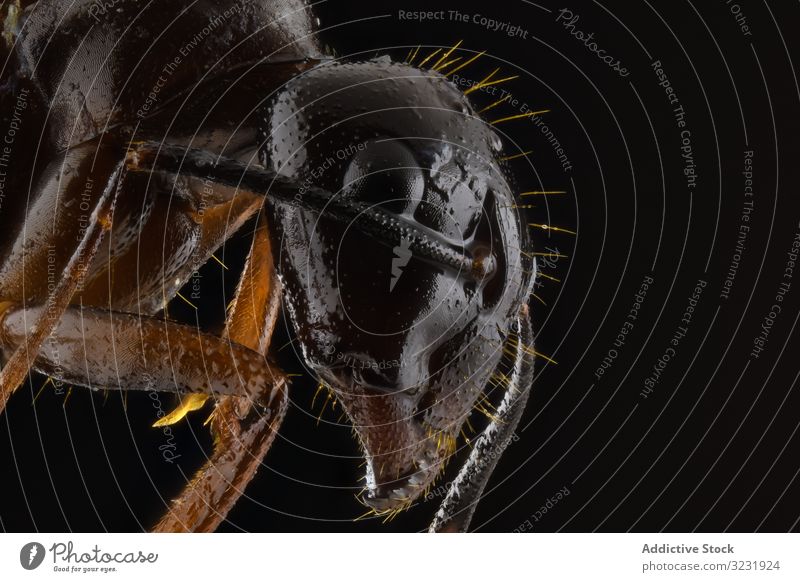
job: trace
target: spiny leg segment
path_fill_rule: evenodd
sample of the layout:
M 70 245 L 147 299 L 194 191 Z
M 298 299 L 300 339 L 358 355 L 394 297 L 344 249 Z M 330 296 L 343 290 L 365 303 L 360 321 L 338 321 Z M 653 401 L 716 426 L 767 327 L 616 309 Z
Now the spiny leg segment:
M 213 454 L 185 487 L 181 495 L 172 502 L 167 512 L 154 528 L 154 532 L 210 532 L 216 529 L 243 493 L 273 442 L 288 405 L 288 382 L 286 376 L 273 365 L 274 382 L 266 386 L 259 400 L 230 396 L 219 399 L 211 419 L 215 442 Z M 274 274 L 267 223 L 262 213 L 248 259 L 228 315 L 224 336 L 254 350 L 262 356 L 266 356 L 280 305 L 281 286 Z

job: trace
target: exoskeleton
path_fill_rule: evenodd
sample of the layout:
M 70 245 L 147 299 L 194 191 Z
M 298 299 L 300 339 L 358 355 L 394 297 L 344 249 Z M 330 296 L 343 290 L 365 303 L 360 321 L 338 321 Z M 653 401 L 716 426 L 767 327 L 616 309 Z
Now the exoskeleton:
M 301 0 L 224 1 L 40 0 L 24 6 L 13 2 L 5 21 L 8 56 L 2 87 L 3 120 L 0 261 L 0 411 L 31 369 L 77 386 L 111 390 L 155 390 L 182 394 L 180 409 L 161 420 L 170 423 L 213 398 L 214 453 L 155 527 L 156 531 L 211 531 L 223 520 L 266 455 L 287 409 L 289 380 L 270 357 L 270 341 L 278 314 L 284 309 L 305 362 L 340 402 L 353 425 L 367 463 L 364 503 L 383 515 L 411 506 L 441 473 L 476 405 L 491 410 L 430 526 L 432 531 L 464 531 L 498 458 L 496 447 L 512 437 L 533 381 L 533 339 L 527 303 L 537 271 L 530 242 L 514 204 L 515 190 L 500 158 L 501 139 L 448 77 L 446 51 L 423 66 L 381 58 L 353 61 L 326 57 L 317 41 L 316 20 Z M 222 334 L 170 319 L 166 308 L 197 269 L 245 223 L 256 224 L 250 250 Z

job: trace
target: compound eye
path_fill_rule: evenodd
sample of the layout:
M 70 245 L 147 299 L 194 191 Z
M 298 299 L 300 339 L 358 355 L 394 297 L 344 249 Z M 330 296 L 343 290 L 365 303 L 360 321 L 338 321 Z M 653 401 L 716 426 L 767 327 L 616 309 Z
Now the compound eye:
M 411 151 L 402 142 L 394 140 L 368 142 L 354 155 L 345 173 L 343 180 L 343 195 L 370 204 L 378 204 L 384 210 L 396 213 L 412 212 L 423 197 L 425 190 L 425 180 L 423 172 Z

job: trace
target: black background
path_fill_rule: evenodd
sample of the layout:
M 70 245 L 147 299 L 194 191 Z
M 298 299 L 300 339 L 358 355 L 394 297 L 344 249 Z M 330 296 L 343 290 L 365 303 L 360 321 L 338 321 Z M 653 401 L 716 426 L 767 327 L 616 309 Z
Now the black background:
M 563 282 L 544 281 L 531 305 L 538 334 L 537 349 L 559 363 L 540 366 L 527 412 L 478 508 L 472 528 L 481 531 L 796 531 L 800 514 L 800 460 L 797 320 L 800 303 L 800 272 L 792 282 L 760 357 L 752 357 L 753 342 L 773 304 L 799 224 L 797 135 L 800 92 L 793 62 L 800 59 L 795 29 L 800 21 L 799 5 L 784 1 L 726 0 L 536 3 L 524 1 L 363 3 L 328 0 L 316 6 L 326 43 L 340 56 L 388 54 L 400 61 L 419 44 L 421 55 L 462 40 L 465 51 L 488 51 L 462 74 L 478 81 L 495 68 L 518 77 L 506 88 L 533 109 L 551 109 L 543 119 L 568 156 L 572 169 L 565 171 L 540 127 L 525 119 L 501 125 L 508 155 L 533 150 L 511 165 L 523 190 L 565 190 L 566 195 L 537 198 L 532 220 L 578 231 L 578 236 L 536 231 L 538 250 L 556 249 L 565 256 L 543 271 Z M 148 396 L 110 397 L 75 389 L 65 407 L 64 396 L 47 389 L 31 404 L 44 379 L 36 377 L 14 397 L 0 423 L 0 528 L 9 531 L 126 531 L 148 529 L 211 448 L 203 412 L 176 428 L 178 463 L 165 463 L 159 450 L 166 440 L 161 431 L 149 428 L 156 415 Z M 375 518 L 352 521 L 365 511 L 353 497 L 360 487 L 358 449 L 339 410 L 310 409 L 316 382 L 308 376 L 296 379 L 288 418 L 262 469 L 221 529 L 225 531 L 413 531 L 425 528 L 436 507 L 435 500 L 420 504 L 386 524 Z M 698 177 L 691 191 L 683 174 L 680 129 L 651 64 L 659 59 L 685 111 Z M 728 300 L 720 296 L 734 253 L 744 203 L 744 151 L 753 150 L 754 205 L 744 249 Z M 687 332 L 651 394 L 643 399 L 644 382 L 676 332 L 698 280 L 707 282 Z M 654 277 L 635 325 L 612 365 L 598 381 L 594 374 L 611 348 L 645 276 Z M 212 263 L 203 270 L 203 310 L 222 310 L 236 281 Z M 618 75 L 556 21 L 562 7 L 581 17 L 575 25 L 623 63 L 630 75 Z M 527 39 L 490 31 L 471 20 L 477 14 L 523 28 Z M 398 18 L 398 10 L 445 10 L 445 20 L 421 23 Z M 223 252 L 233 272 L 245 243 L 238 239 Z M 305 372 L 288 348 L 279 355 L 290 372 Z M 731 9 L 738 5 L 753 35 L 744 35 Z M 570 494 L 537 514 L 565 486 Z M 450 20 L 448 9 L 468 15 L 470 23 Z M 472 94 L 481 108 L 497 98 Z M 288 337 L 280 330 L 272 346 L 284 346 Z M 165 394 L 162 407 L 170 409 L 174 398 Z M 173 315 L 192 315 L 176 304 Z M 494 109 L 497 118 L 515 111 Z

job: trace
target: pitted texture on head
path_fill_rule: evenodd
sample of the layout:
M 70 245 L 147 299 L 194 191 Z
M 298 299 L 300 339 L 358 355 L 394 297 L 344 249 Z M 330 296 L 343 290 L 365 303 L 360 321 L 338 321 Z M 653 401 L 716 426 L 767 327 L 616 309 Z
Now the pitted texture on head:
M 526 246 L 517 215 L 511 211 L 514 196 L 498 161 L 499 137 L 474 111 L 465 95 L 439 74 L 380 59 L 353 63 L 325 63 L 294 78 L 261 111 L 261 163 L 301 185 L 298 196 L 314 186 L 332 193 L 331 214 L 349 200 L 385 212 L 387 235 L 384 242 L 355 217 L 348 221 L 278 203 L 271 206 L 277 268 L 284 284 L 287 309 L 305 359 L 334 391 L 354 424 L 369 463 L 367 502 L 376 509 L 396 508 L 417 496 L 439 473 L 465 420 L 500 359 L 505 332 L 527 296 L 530 266 L 519 250 Z M 426 233 L 431 241 L 471 258 L 474 268 L 459 271 L 429 256 L 414 255 L 412 245 L 404 244 L 403 224 Z

